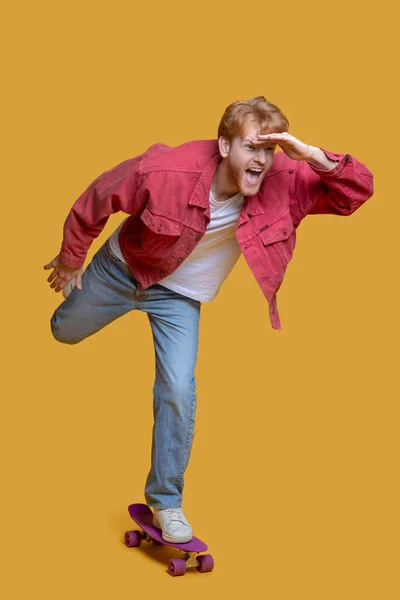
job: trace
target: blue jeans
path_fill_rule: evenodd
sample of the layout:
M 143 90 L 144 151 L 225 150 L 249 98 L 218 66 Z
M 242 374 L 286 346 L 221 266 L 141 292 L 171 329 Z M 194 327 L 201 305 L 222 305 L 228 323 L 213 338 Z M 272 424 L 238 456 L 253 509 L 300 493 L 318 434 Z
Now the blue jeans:
M 107 241 L 94 256 L 82 277 L 82 290 L 74 289 L 56 310 L 51 319 L 51 326 L 54 337 L 61 342 L 69 344 L 78 343 L 129 311 L 136 309 L 146 312 L 152 329 L 156 362 L 156 374 L 154 388 L 154 421 L 151 460 L 151 467 L 145 486 L 145 497 L 148 505 L 157 508 L 173 508 L 181 506 L 185 472 L 189 459 L 192 445 L 196 404 L 196 382 L 194 372 L 197 356 L 200 309 L 201 303 L 156 284 L 145 290 L 140 290 L 128 266 L 117 258 L 112 252 Z

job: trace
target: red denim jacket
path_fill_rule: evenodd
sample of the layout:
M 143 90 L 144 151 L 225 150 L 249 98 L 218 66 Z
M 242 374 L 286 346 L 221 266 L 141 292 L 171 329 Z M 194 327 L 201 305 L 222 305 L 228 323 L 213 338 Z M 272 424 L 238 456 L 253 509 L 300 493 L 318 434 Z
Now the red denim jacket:
M 79 267 L 83 265 L 90 244 L 101 232 L 111 214 L 122 211 L 130 215 L 120 231 L 119 240 L 121 250 L 140 288 L 145 289 L 172 273 L 189 255 L 204 234 L 210 219 L 209 193 L 214 174 L 221 159 L 217 140 L 191 141 L 174 148 L 160 143 L 152 146 L 141 155 L 127 160 L 99 176 L 75 202 L 65 222 L 61 256 L 62 263 L 72 267 Z M 323 150 L 327 157 L 339 163 L 329 171 L 318 169 L 304 161 L 291 160 L 284 152 L 276 152 L 272 167 L 265 177 L 258 194 L 246 198 L 237 224 L 236 235 L 243 254 L 255 278 L 268 301 L 271 324 L 274 329 L 281 329 L 277 307 L 276 294 L 282 283 L 287 266 L 292 257 L 296 239 L 296 229 L 305 215 L 322 213 L 341 215 L 350 215 L 373 195 L 373 175 L 365 166 L 350 155 L 338 154 Z

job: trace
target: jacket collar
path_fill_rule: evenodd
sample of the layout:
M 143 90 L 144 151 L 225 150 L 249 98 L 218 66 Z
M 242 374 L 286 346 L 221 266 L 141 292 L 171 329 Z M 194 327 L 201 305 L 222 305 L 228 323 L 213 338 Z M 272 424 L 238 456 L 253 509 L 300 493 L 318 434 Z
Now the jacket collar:
M 219 151 L 215 154 L 214 154 L 206 164 L 193 190 L 189 200 L 189 204 L 201 207 L 209 210 L 209 194 L 213 178 L 219 163 L 222 160 Z
M 254 216 L 259 215 L 264 213 L 264 209 L 261 204 L 259 197 L 259 193 L 253 196 L 247 197 L 247 201 L 248 203 L 246 209 L 247 214 L 250 216 Z

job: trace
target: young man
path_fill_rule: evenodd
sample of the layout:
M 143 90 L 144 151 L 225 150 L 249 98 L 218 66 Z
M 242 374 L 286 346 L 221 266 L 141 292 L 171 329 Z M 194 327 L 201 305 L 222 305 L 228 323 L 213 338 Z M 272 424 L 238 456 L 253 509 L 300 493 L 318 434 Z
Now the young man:
M 373 194 L 372 173 L 352 156 L 333 153 L 304 143 L 288 133 L 288 121 L 278 108 L 261 96 L 229 105 L 220 122 L 217 140 L 192 141 L 175 148 L 158 143 L 139 156 L 128 160 L 99 176 L 76 201 L 66 219 L 61 253 L 43 268 L 52 270 L 48 280 L 56 293 L 62 290 L 66 298 L 51 318 L 52 333 L 58 341 L 70 344 L 78 343 L 130 310 L 137 309 L 147 312 L 152 330 L 156 357 L 156 376 L 154 388 L 154 421 L 151 468 L 145 487 L 145 500 L 154 510 L 154 521 L 167 541 L 186 542 L 192 538 L 192 530 L 181 509 L 184 475 L 191 451 L 196 403 L 195 371 L 201 303 L 213 299 L 242 252 L 268 302 L 272 328 L 280 329 L 276 295 L 294 250 L 297 227 L 305 215 L 319 213 L 350 215 Z M 94 256 L 84 273 L 82 267 L 91 242 L 102 232 L 109 215 L 121 210 L 129 215 Z M 274 153 L 277 144 L 283 152 Z

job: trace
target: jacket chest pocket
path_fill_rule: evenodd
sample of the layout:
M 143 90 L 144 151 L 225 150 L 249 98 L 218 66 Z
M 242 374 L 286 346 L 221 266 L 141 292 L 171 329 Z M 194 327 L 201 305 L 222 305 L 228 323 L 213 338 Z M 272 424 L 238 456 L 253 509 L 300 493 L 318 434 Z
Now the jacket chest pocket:
M 171 220 L 170 218 L 162 215 L 159 215 L 153 212 L 147 207 L 146 207 L 140 217 L 142 221 L 146 226 L 153 234 L 157 234 L 165 236 L 180 236 L 185 226 L 183 223 L 176 221 Z
M 165 256 L 166 252 L 171 251 L 173 247 L 180 237 L 185 228 L 185 224 L 172 220 L 165 216 L 156 214 L 146 206 L 138 221 L 138 225 L 129 237 L 129 240 L 133 247 L 135 254 L 150 254 L 155 257 L 161 255 Z
M 286 214 L 272 222 L 259 227 L 257 234 L 261 242 L 264 247 L 270 247 L 276 254 L 285 267 L 292 257 L 296 241 L 296 229 L 295 229 L 289 212 Z

